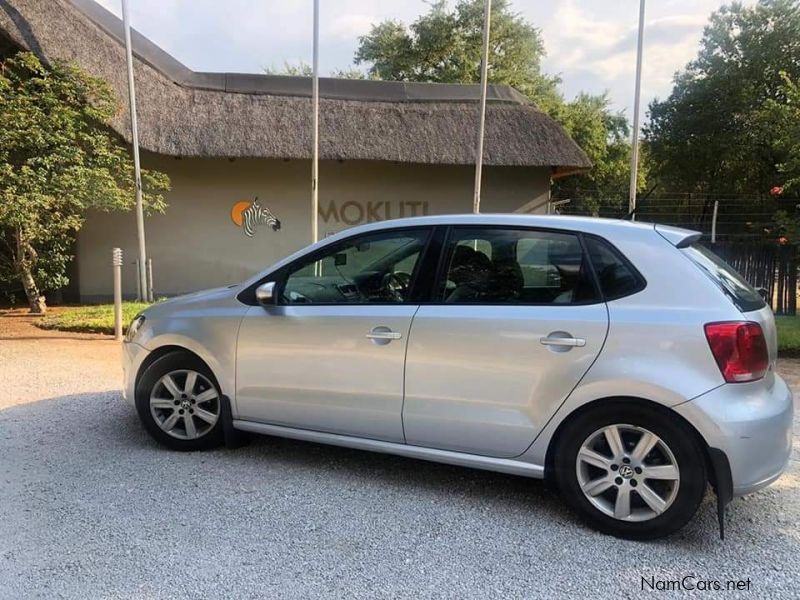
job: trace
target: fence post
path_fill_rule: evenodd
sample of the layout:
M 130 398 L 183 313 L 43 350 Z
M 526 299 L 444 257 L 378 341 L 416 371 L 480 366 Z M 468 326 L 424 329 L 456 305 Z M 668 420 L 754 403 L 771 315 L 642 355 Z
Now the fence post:
M 154 289 L 153 281 L 153 277 L 152 258 L 147 258 L 147 278 L 148 284 L 147 297 L 147 301 L 151 303 L 154 302 L 154 296 L 153 287 Z
M 114 307 L 114 320 L 115 340 L 122 340 L 122 298 L 121 271 L 123 263 L 123 256 L 121 248 L 113 248 L 112 253 L 113 281 Z
M 711 243 L 714 244 L 716 243 L 716 231 L 717 221 L 719 202 L 720 201 L 716 200 L 713 207 L 712 221 L 711 234 Z

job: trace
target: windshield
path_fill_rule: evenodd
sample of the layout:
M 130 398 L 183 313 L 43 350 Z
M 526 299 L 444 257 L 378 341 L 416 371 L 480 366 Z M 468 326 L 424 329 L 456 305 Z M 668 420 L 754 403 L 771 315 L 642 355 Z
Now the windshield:
M 766 305 L 765 301 L 755 289 L 743 279 L 741 275 L 712 251 L 698 243 L 694 243 L 683 250 L 694 262 L 706 272 L 709 276 L 725 293 L 742 312 L 758 310 Z

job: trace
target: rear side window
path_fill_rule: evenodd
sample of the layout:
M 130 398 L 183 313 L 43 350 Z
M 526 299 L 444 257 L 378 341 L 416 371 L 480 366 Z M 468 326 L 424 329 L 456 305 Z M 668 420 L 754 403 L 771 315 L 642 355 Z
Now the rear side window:
M 451 229 L 446 245 L 442 273 L 438 286 L 437 301 L 449 304 L 470 304 L 515 305 L 521 304 L 552 305 L 584 304 L 598 301 L 579 237 L 575 234 L 524 229 L 463 227 Z
M 710 277 L 742 312 L 758 310 L 766 306 L 765 301 L 755 289 L 743 279 L 741 275 L 712 251 L 698 243 L 694 243 L 681 250 Z
M 643 278 L 617 250 L 604 240 L 590 236 L 585 236 L 585 241 L 601 290 L 606 301 L 616 299 L 634 294 L 644 289 L 646 284 Z

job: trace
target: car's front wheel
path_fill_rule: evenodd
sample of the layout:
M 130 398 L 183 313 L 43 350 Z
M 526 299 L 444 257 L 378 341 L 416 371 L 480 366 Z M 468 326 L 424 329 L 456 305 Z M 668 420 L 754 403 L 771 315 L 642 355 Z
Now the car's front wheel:
M 603 532 L 628 539 L 653 539 L 669 535 L 684 526 L 694 515 L 703 498 L 706 488 L 706 474 L 703 453 L 693 433 L 687 430 L 684 424 L 655 408 L 612 401 L 600 408 L 583 413 L 567 424 L 560 438 L 555 457 L 556 479 L 565 498 L 585 519 L 590 525 Z
M 136 405 L 139 416 L 148 432 L 159 442 L 173 449 L 186 451 L 205 449 L 219 445 L 222 441 L 222 402 L 220 390 L 213 375 L 204 363 L 191 354 L 184 352 L 173 352 L 156 359 L 142 374 L 136 386 Z

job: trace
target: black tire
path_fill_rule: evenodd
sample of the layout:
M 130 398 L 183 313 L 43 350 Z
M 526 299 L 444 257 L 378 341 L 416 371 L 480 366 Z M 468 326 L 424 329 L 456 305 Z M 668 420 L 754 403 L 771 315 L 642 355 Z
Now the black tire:
M 665 537 L 681 529 L 694 516 L 706 493 L 707 477 L 703 451 L 695 433 L 675 415 L 664 409 L 622 401 L 611 401 L 578 415 L 565 425 L 555 449 L 554 462 L 556 482 L 565 500 L 592 527 L 604 533 L 630 540 L 649 540 Z M 671 451 L 677 464 L 680 479 L 674 499 L 665 511 L 650 519 L 636 522 L 621 520 L 605 513 L 587 498 L 580 486 L 576 465 L 579 451 L 584 442 L 600 429 L 613 424 L 624 424 L 642 428 L 658 436 Z M 644 503 L 636 491 L 636 487 L 631 487 L 631 503 Z M 605 493 L 607 498 L 615 498 L 619 491 L 611 487 Z M 619 480 L 624 485 L 635 485 L 617 477 L 614 486 L 619 489 Z
M 222 397 L 219 385 L 213 374 L 204 363 L 195 356 L 187 352 L 175 351 L 156 359 L 141 375 L 136 385 L 135 396 L 137 412 L 146 430 L 159 443 L 171 449 L 181 451 L 192 451 L 210 449 L 223 444 L 223 420 L 221 408 Z M 212 408 L 216 408 L 220 416 L 214 425 L 200 437 L 192 439 L 179 439 L 167 433 L 159 426 L 150 410 L 150 397 L 154 387 L 165 374 L 180 370 L 192 370 L 202 375 L 210 382 L 217 392 L 217 406 L 212 403 Z

